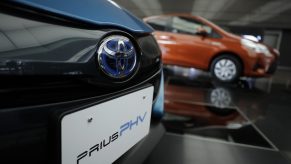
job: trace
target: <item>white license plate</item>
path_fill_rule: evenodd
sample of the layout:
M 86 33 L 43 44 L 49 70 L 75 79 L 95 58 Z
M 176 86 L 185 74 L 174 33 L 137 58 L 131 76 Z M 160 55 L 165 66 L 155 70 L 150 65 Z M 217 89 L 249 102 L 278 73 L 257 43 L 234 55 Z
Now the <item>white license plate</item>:
M 149 87 L 135 92 L 97 105 L 72 113 L 64 116 L 61 121 L 61 158 L 62 164 L 105 164 L 112 163 L 149 133 L 153 94 L 153 87 Z

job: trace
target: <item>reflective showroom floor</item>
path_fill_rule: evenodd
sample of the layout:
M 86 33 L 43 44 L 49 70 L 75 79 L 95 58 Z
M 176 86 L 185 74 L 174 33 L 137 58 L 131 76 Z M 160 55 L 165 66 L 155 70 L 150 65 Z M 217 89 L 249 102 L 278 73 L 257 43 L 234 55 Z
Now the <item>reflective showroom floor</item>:
M 258 164 L 262 163 L 267 164 L 280 164 L 291 163 L 291 94 L 291 70 L 278 70 L 274 76 L 270 78 L 262 78 L 258 79 L 246 78 L 242 79 L 234 84 L 220 84 L 212 81 L 208 74 L 192 68 L 188 69 L 177 67 L 165 68 L 165 115 L 163 122 L 167 132 L 145 163 L 150 164 L 160 163 L 179 164 L 197 163 L 201 164 L 220 163 L 226 164 L 230 163 L 243 164 Z

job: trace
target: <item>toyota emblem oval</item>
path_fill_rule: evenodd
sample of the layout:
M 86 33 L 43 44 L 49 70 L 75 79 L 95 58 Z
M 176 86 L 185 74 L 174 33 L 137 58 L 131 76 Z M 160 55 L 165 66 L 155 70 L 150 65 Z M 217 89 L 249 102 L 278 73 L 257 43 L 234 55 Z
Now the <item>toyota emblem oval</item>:
M 118 35 L 112 35 L 103 39 L 100 46 L 98 50 L 98 62 L 103 72 L 107 75 L 113 78 L 123 78 L 127 77 L 133 72 L 136 65 L 137 59 L 136 50 L 133 44 L 130 40 L 130 39 L 124 36 Z

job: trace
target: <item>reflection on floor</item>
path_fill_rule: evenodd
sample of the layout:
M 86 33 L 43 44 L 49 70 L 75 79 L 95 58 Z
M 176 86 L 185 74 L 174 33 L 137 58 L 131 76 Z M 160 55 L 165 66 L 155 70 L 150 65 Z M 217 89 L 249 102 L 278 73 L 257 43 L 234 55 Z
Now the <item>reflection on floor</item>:
M 206 140 L 186 135 L 181 136 L 170 134 L 166 134 L 162 140 L 157 146 L 149 158 L 145 162 L 145 164 L 288 164 L 288 161 L 279 153 L 275 151 L 266 150 L 228 144 L 218 142 L 210 140 Z
M 291 142 L 289 141 L 291 137 L 291 108 L 289 107 L 291 104 L 291 71 L 286 71 L 280 70 L 271 78 L 254 79 L 250 78 L 244 78 L 234 84 L 222 84 L 217 82 L 213 82 L 207 73 L 192 68 L 188 69 L 177 67 L 165 70 L 165 115 L 163 122 L 168 132 L 165 137 L 166 142 L 175 138 L 183 143 L 185 142 L 185 136 L 191 136 L 186 141 L 199 142 L 211 142 L 206 144 L 211 148 L 210 143 L 214 141 L 218 143 L 212 145 L 219 145 L 225 149 L 222 145 L 226 146 L 228 151 L 234 149 L 237 145 L 237 151 L 240 152 L 242 147 L 258 150 L 257 154 L 262 154 L 267 155 L 266 150 L 271 151 L 276 154 L 276 159 L 270 160 L 266 163 L 283 163 L 291 159 Z M 155 163 L 155 158 L 160 150 L 164 149 L 164 153 L 173 153 L 169 149 L 164 147 L 168 145 L 161 142 L 146 163 Z M 200 162 L 195 160 L 187 160 L 179 163 L 204 163 L 206 162 L 199 158 Z M 245 159 L 241 161 L 252 163 L 260 163 L 264 161 L 257 160 L 251 161 Z M 242 153 L 241 156 L 233 159 L 243 158 L 246 154 Z M 175 150 L 178 151 L 185 151 L 183 147 L 176 147 L 183 150 Z M 192 147 L 193 153 L 197 151 L 195 147 Z M 227 156 L 226 152 L 222 155 Z M 230 152 L 228 155 L 234 155 Z

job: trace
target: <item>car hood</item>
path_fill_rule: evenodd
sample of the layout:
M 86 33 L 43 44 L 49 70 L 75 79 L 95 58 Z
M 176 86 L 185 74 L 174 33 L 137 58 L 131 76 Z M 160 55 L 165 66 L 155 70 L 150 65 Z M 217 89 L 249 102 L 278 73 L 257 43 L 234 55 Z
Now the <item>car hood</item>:
M 60 15 L 87 22 L 92 24 L 92 23 L 98 26 L 110 26 L 114 27 L 121 28 L 134 32 L 143 33 L 152 33 L 153 29 L 131 14 L 126 10 L 117 5 L 116 3 L 110 0 L 60 0 L 16 0 L 14 2 L 53 13 Z

